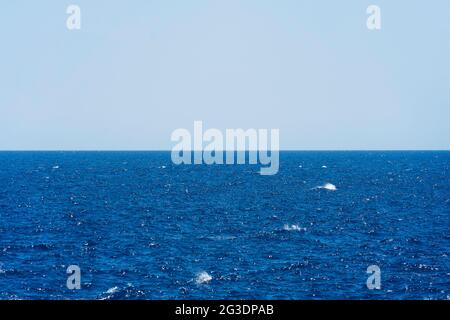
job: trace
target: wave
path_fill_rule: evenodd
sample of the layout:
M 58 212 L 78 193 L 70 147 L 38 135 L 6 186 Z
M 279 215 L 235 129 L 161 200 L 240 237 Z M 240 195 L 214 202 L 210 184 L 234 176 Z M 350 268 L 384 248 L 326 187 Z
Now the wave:
M 325 183 L 324 185 L 320 186 L 318 186 L 312 189 L 323 189 L 331 191 L 336 191 L 337 189 L 337 188 L 334 184 L 330 183 Z
M 199 273 L 198 273 L 196 277 L 195 282 L 198 284 L 203 284 L 208 283 L 212 280 L 212 276 L 207 273 L 208 272 L 203 271 Z
M 110 288 L 105 292 L 101 294 L 96 298 L 99 300 L 117 300 L 132 299 L 130 300 L 143 299 L 145 296 L 145 292 L 134 287 L 132 284 L 128 283 L 126 287 L 121 288 L 117 286 L 112 287 Z
M 233 240 L 237 238 L 236 236 L 226 235 L 219 235 L 215 236 L 210 236 L 206 237 L 207 239 L 212 240 L 220 241 Z
M 296 224 L 288 225 L 290 224 L 286 224 L 283 226 L 283 230 L 288 231 L 306 231 L 306 228 L 303 228 Z

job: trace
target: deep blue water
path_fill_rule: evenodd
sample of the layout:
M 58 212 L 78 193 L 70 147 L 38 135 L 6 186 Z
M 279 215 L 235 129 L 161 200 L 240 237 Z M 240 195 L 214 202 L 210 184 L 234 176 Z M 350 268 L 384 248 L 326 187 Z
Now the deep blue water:
M 280 171 L 275 177 L 258 175 L 259 165 L 180 165 L 172 165 L 169 152 L 0 152 L 0 299 L 74 299 L 97 298 L 126 299 L 213 299 L 234 298 L 270 299 L 450 299 L 450 152 L 281 152 Z M 66 286 L 66 267 L 73 264 L 81 267 L 81 290 L 69 290 Z M 366 286 L 368 265 L 378 265 L 381 269 L 381 290 L 369 290 Z M 326 183 L 335 184 L 337 191 L 316 188 Z M 206 272 L 212 280 L 201 283 L 201 272 Z

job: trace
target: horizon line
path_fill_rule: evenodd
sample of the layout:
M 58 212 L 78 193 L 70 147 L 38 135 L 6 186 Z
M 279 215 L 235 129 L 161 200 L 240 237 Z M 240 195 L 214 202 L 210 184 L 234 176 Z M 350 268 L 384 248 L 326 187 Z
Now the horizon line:
M 273 151 L 286 152 L 450 152 L 450 149 L 281 149 Z M 168 149 L 0 149 L 0 152 L 172 152 L 172 150 Z M 218 150 L 218 152 L 248 152 L 271 151 L 270 149 L 268 150 Z M 203 152 L 206 150 L 189 150 L 186 152 Z

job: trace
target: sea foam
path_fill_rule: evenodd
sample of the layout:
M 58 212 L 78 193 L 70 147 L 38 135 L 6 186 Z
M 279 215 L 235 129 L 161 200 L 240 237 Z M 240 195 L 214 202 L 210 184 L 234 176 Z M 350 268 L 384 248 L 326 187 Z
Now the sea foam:
M 207 272 L 203 271 L 198 274 L 195 280 L 197 284 L 204 284 L 210 282 L 212 280 L 212 276 L 210 276 Z
M 317 187 L 313 189 L 323 189 L 331 191 L 336 191 L 337 189 L 337 188 L 334 184 L 328 183 L 325 184 L 321 186 L 317 186 Z
M 283 230 L 288 231 L 306 231 L 306 228 L 303 228 L 296 224 L 288 225 L 290 224 L 286 224 L 283 226 Z

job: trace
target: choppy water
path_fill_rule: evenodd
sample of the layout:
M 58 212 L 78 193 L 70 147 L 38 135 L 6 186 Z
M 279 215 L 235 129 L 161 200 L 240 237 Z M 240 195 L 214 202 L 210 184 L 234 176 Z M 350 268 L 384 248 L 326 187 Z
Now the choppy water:
M 65 298 L 132 299 L 219 299 L 223 298 L 288 299 L 450 299 L 450 152 L 281 152 L 279 173 L 274 176 L 260 176 L 258 166 L 237 165 L 195 166 L 172 166 L 169 152 L 0 152 L 0 299 Z M 369 290 L 366 286 L 368 265 L 378 265 L 381 269 L 381 290 Z M 81 290 L 68 290 L 66 268 L 74 264 L 81 267 Z

